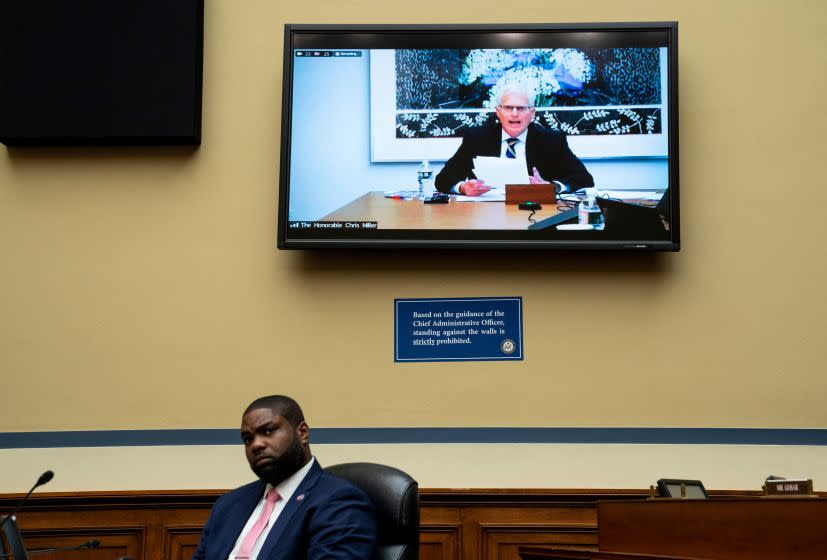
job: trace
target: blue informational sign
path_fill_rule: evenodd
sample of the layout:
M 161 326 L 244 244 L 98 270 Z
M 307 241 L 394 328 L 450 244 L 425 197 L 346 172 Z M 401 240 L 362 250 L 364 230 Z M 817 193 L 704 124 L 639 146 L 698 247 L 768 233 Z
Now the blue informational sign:
M 522 309 L 522 297 L 500 297 L 494 298 L 394 299 L 395 330 L 394 343 L 394 360 L 398 362 L 421 361 L 460 361 L 523 360 Z

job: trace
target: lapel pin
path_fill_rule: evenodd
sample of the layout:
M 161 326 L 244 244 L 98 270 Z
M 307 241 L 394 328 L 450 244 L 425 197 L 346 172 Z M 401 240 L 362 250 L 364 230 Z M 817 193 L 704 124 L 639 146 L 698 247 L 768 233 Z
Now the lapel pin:
M 296 497 L 296 501 L 299 502 L 303 501 L 303 500 L 305 497 L 305 495 L 303 494 L 301 494 Z

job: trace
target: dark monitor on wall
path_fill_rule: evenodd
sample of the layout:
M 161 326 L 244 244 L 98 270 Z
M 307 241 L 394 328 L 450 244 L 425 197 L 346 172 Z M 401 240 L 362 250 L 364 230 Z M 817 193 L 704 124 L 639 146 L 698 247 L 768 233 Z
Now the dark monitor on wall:
M 278 238 L 278 248 L 466 248 L 679 250 L 677 22 L 643 23 L 492 25 L 286 25 L 285 32 Z M 653 227 L 640 225 L 632 212 L 604 212 L 599 198 L 651 208 L 660 218 Z M 517 205 L 522 185 L 539 182 L 542 190 L 531 190 L 537 204 Z M 493 189 L 477 198 L 463 186 L 472 179 Z M 507 153 L 510 141 L 515 143 L 514 157 Z
M 0 142 L 9 146 L 110 146 L 201 145 L 203 41 L 204 0 L 142 0 L 138 2 L 122 2 L 106 0 L 13 0 L 0 3 Z

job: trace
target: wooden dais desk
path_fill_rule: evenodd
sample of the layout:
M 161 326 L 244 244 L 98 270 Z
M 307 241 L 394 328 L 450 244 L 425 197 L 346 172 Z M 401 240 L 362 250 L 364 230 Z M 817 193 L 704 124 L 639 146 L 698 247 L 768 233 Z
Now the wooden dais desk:
M 598 551 L 588 551 L 546 547 L 519 547 L 519 555 L 525 560 L 565 560 L 580 559 L 603 560 L 642 560 L 646 559 L 675 560 L 747 560 L 768 559 L 825 560 L 827 556 L 827 500 L 819 498 L 804 499 L 782 498 L 745 498 L 700 500 L 662 499 L 643 501 L 598 502 Z
M 516 204 L 506 204 L 502 202 L 458 202 L 453 198 L 446 204 L 425 204 L 419 200 L 406 200 L 386 198 L 382 191 L 373 191 L 363 195 L 320 219 L 322 221 L 359 221 L 364 220 L 377 221 L 379 229 L 413 229 L 508 230 L 526 230 L 530 224 L 528 218 L 530 211 L 520 210 Z M 543 208 L 535 213 L 532 218 L 539 221 L 559 213 L 556 204 L 543 204 Z

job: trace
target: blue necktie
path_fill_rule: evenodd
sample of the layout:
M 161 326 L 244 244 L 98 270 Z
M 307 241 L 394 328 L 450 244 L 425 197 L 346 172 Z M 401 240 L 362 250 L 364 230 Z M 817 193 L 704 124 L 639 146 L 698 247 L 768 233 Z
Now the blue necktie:
M 514 137 L 506 139 L 508 146 L 506 150 L 506 158 L 512 159 L 516 159 L 516 151 L 515 146 L 519 141 L 519 139 Z

